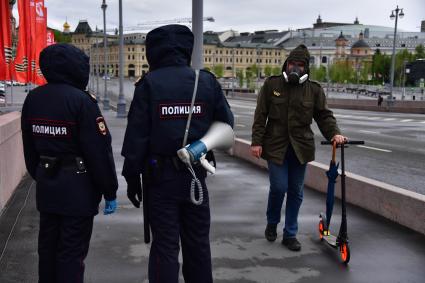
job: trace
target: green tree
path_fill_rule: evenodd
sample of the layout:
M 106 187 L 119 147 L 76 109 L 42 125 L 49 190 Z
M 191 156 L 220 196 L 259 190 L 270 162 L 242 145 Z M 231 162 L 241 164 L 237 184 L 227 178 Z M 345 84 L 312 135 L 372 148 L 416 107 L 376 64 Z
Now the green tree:
M 268 65 L 266 67 L 265 65 L 264 72 L 265 76 L 268 77 L 272 75 L 272 67 Z
M 254 78 L 253 71 L 249 68 L 247 68 L 245 72 L 245 76 L 247 88 L 252 89 L 253 87 L 253 76 Z
M 54 34 L 55 38 L 55 42 L 60 43 L 70 43 L 71 41 L 71 35 L 69 34 L 65 34 L 61 32 L 58 30 L 53 29 Z
M 415 51 L 415 60 L 418 59 L 425 59 L 425 52 L 424 47 L 421 43 L 420 45 L 416 46 Z
M 344 61 L 338 61 L 331 66 L 329 70 L 329 76 L 331 80 L 331 81 L 341 83 L 351 82 L 355 82 L 356 80 L 355 73 L 353 68 L 348 60 Z
M 236 69 L 236 76 L 238 80 L 239 84 L 239 87 L 242 88 L 243 86 L 244 79 L 244 75 L 243 70 L 239 69 Z
M 258 77 L 259 71 L 259 67 L 255 64 L 251 65 L 250 67 L 248 67 L 250 70 L 252 74 L 252 77 Z
M 404 85 L 405 78 L 404 74 L 405 68 L 405 64 L 414 61 L 414 57 L 412 53 L 410 53 L 407 49 L 403 49 L 396 54 L 395 70 L 394 77 L 394 84 L 400 86 Z
M 213 72 L 218 78 L 222 78 L 224 74 L 224 66 L 221 64 L 213 66 Z
M 272 71 L 272 75 L 281 75 L 281 67 L 273 67 Z
M 324 66 L 320 66 L 318 69 L 316 66 L 312 66 L 310 69 L 310 74 L 312 79 L 321 82 L 325 82 L 326 80 L 326 69 Z
M 389 82 L 390 71 L 391 61 L 391 57 L 386 55 L 382 54 L 379 49 L 377 49 L 372 58 L 372 63 L 371 67 L 372 79 L 374 84 L 381 84 L 384 82 Z
M 360 77 L 359 79 L 361 83 L 368 84 L 370 80 L 371 70 L 371 65 L 370 63 L 366 63 L 362 65 L 360 72 Z

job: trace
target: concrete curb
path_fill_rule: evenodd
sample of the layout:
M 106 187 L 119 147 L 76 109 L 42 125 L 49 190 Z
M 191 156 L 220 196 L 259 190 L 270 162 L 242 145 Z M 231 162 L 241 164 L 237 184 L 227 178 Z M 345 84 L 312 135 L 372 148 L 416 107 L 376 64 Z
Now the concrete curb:
M 420 194 L 413 192 L 378 181 L 347 172 L 346 173 L 346 198 L 347 202 L 382 216 L 392 221 L 407 227 L 420 233 L 425 234 L 425 195 Z M 325 174 L 328 168 L 327 165 L 316 162 L 310 162 L 307 168 L 307 172 L 305 180 L 305 185 L 320 192 L 326 193 L 328 180 Z M 250 153 L 250 142 L 242 139 L 236 139 L 234 147 L 229 152 L 229 154 L 250 162 L 262 168 L 267 168 L 267 163 L 265 160 L 252 157 Z M 336 197 L 340 198 L 339 182 L 337 181 Z
M 378 107 L 376 99 L 361 99 L 335 98 L 331 98 L 327 97 L 327 103 L 330 109 L 345 109 L 365 111 L 384 112 L 404 113 L 409 114 L 425 114 L 425 101 L 420 100 L 412 101 L 394 101 L 393 106 L 388 106 L 387 100 L 386 102 L 385 100 L 381 107 Z M 239 99 L 243 99 L 256 100 L 258 95 L 253 93 L 236 93 L 232 94 L 229 94 L 225 97 Z
M 23 148 L 21 130 L 21 112 L 12 112 L 0 116 L 0 195 L 0 216 L 2 211 L 19 183 L 26 172 L 26 169 L 23 152 Z

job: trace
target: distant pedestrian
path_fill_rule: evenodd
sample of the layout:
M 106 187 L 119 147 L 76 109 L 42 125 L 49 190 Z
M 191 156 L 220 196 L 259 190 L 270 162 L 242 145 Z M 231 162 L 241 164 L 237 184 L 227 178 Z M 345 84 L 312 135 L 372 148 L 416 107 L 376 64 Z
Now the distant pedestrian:
M 382 105 L 383 99 L 381 95 L 379 93 L 378 98 L 378 106 L 380 107 Z

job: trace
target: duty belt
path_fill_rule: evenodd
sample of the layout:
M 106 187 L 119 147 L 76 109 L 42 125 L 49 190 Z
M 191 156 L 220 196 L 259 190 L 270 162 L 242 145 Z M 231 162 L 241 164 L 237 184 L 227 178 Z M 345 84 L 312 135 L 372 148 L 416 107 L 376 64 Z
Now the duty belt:
M 85 163 L 82 157 L 76 156 L 64 156 L 60 157 L 54 156 L 49 156 L 42 155 L 40 158 L 40 165 L 45 169 L 48 174 L 52 176 L 56 174 L 60 169 L 66 169 L 64 168 L 72 169 L 76 169 L 76 173 L 80 174 L 86 172 L 86 168 Z

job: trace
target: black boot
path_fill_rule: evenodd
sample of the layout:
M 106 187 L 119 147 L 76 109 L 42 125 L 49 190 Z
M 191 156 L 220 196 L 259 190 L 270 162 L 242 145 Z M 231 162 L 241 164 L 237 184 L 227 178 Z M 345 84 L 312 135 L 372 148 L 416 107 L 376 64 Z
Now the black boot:
M 277 224 L 267 224 L 267 226 L 265 232 L 265 237 L 268 241 L 272 242 L 276 240 L 277 236 Z
M 281 244 L 282 242 L 282 245 L 286 246 L 289 250 L 294 251 L 300 251 L 301 249 L 301 245 L 299 241 L 294 237 L 292 238 L 283 238 Z

